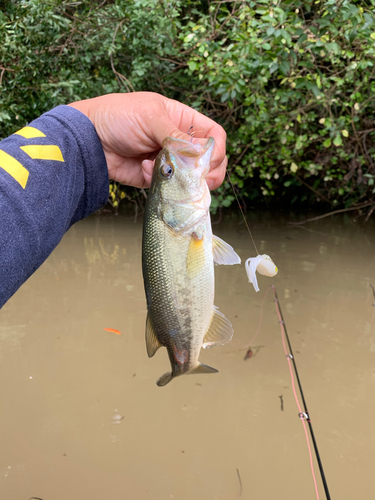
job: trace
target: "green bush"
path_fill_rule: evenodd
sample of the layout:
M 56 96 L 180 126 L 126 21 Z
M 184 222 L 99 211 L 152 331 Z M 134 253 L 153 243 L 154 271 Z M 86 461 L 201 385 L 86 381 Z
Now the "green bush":
M 375 131 L 375 13 L 375 1 L 335 0 L 322 1 L 268 0 L 233 2 L 178 0 L 122 0 L 102 2 L 71 2 L 59 0 L 3 2 L 0 17 L 1 88 L 0 103 L 0 123 L 2 136 L 8 135 L 43 112 L 59 104 L 111 92 L 142 90 L 156 91 L 189 104 L 222 123 L 228 133 L 229 167 L 232 181 L 244 201 L 253 205 L 263 202 L 291 203 L 305 201 L 349 207 L 357 203 L 374 201 L 375 161 L 374 135 Z M 216 193 L 213 208 L 230 205 L 234 199 L 230 185 L 226 181 Z

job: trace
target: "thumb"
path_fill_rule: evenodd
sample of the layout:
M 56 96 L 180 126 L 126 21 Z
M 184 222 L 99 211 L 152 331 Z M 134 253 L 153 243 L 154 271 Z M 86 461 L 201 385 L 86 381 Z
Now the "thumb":
M 162 109 L 161 115 L 158 116 L 152 131 L 152 138 L 161 148 L 163 142 L 166 137 L 171 137 L 176 139 L 180 139 L 195 144 L 200 143 L 203 145 L 207 142 L 207 138 L 201 138 L 199 139 L 194 137 L 194 116 L 186 130 L 178 128 L 172 120 L 169 115 L 166 109 Z M 181 116 L 180 122 L 186 121 Z M 202 132 L 202 130 L 195 130 L 195 132 Z M 191 133 L 187 133 L 191 130 Z
M 163 142 L 166 137 L 170 137 L 183 140 L 190 142 L 192 139 L 192 135 L 189 135 L 187 130 L 183 131 L 176 127 L 167 114 L 162 120 L 158 121 L 157 127 L 155 127 L 153 140 L 161 147 Z
M 142 186 L 146 188 L 150 187 L 152 178 L 152 174 L 155 162 L 155 160 L 147 160 L 147 159 L 142 161 L 142 169 L 144 181 L 144 186 Z
M 163 142 L 166 137 L 170 137 L 176 139 L 180 139 L 189 142 L 193 144 L 200 144 L 204 146 L 207 142 L 208 138 L 194 138 L 194 130 L 192 126 L 188 129 L 193 131 L 187 134 L 188 130 L 186 132 L 181 130 L 174 125 L 170 120 L 169 122 L 164 128 L 160 128 L 157 132 L 158 132 L 157 138 L 153 139 L 162 147 Z

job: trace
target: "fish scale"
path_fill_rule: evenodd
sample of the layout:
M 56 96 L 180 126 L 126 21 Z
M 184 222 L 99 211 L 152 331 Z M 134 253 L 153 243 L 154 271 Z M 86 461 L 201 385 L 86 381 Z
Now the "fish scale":
M 152 182 L 146 205 L 143 234 L 142 263 L 148 313 L 146 323 L 146 344 L 149 357 L 153 356 L 159 347 L 163 346 L 167 348 L 172 370 L 161 377 L 157 382 L 161 387 L 177 376 L 187 373 L 212 373 L 216 370 L 200 363 L 198 359 L 201 347 L 222 344 L 230 340 L 233 332 L 230 322 L 214 307 L 214 272 L 215 244 L 222 254 L 216 256 L 217 263 L 238 264 L 240 259 L 231 247 L 217 237 L 213 239 L 209 212 L 210 196 L 205 177 L 209 170 L 209 162 L 214 142 L 212 138 L 208 140 L 206 146 L 194 145 L 185 141 L 167 138 L 155 163 Z
M 155 211 L 150 209 L 146 215 L 144 235 L 145 246 L 144 275 L 149 284 L 146 288 L 146 295 L 155 331 L 162 344 L 173 352 L 172 342 L 179 351 L 188 350 L 190 354 L 189 358 L 195 359 L 193 350 L 200 350 L 204 334 L 212 317 L 213 305 L 214 275 L 212 252 L 205 244 L 204 252 L 197 252 L 190 266 L 190 273 L 186 272 L 188 251 L 192 239 L 176 235 L 161 221 L 155 217 Z M 172 335 L 176 331 L 183 331 L 184 335 Z M 189 370 L 189 363 L 183 369 Z M 204 272 L 196 272 L 204 267 Z M 203 266 L 207 259 L 209 265 Z

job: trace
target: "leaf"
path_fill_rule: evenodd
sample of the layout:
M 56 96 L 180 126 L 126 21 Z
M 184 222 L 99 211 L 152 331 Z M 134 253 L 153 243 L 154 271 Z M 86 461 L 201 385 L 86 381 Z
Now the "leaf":
M 288 75 L 290 70 L 290 66 L 289 62 L 288 62 L 284 60 L 280 63 L 279 68 L 281 73 L 286 76 Z
M 341 132 L 344 137 L 348 137 L 349 135 L 348 131 L 346 129 L 342 129 L 344 130 L 341 130 Z
M 294 173 L 296 173 L 298 169 L 298 166 L 293 162 L 290 167 L 290 170 Z
M 297 139 L 295 146 L 296 149 L 298 150 L 302 148 L 303 147 L 303 143 L 302 136 L 298 136 Z
M 329 52 L 332 52 L 336 54 L 340 53 L 340 49 L 339 45 L 335 42 L 330 42 L 332 43 L 327 43 L 325 46 L 326 50 L 327 48 Z
M 282 29 L 281 32 L 282 37 L 285 39 L 287 44 L 289 45 L 293 42 L 292 41 L 290 34 L 284 29 Z
M 270 66 L 269 65 L 269 70 L 272 75 L 278 68 L 278 64 L 276 62 L 272 62 Z
M 290 188 L 282 184 L 291 180 L 297 205 L 304 195 L 290 168 L 292 161 L 311 178 L 311 185 L 317 182 L 331 201 L 348 206 L 374 197 L 365 174 L 368 168 L 363 168 L 363 181 L 358 185 L 356 174 L 348 181 L 344 179 L 349 163 L 364 164 L 366 160 L 352 137 L 351 117 L 358 131 L 373 128 L 375 93 L 375 80 L 371 76 L 375 67 L 375 0 L 359 1 L 312 0 L 312 2 L 265 0 L 236 2 L 236 15 L 230 16 L 230 2 L 210 2 L 139 0 L 112 0 L 99 9 L 93 9 L 90 2 L 21 0 L 0 3 L 0 49 L 3 71 L 0 96 L 0 125 L 2 137 L 8 136 L 47 110 L 59 105 L 103 94 L 141 90 L 159 93 L 187 104 L 227 125 L 229 160 L 241 167 L 241 182 L 235 183 L 243 199 L 255 205 L 265 189 L 270 197 L 274 189 L 277 196 Z M 112 189 L 111 202 L 122 202 L 124 192 L 129 201 L 136 199 L 132 188 L 123 187 L 120 191 Z M 230 189 L 224 185 L 215 195 L 211 211 L 223 206 Z M 375 156 L 375 133 L 371 132 L 366 138 L 369 158 Z M 276 165 L 286 176 L 275 181 Z M 330 179 L 330 189 L 326 190 L 324 178 Z M 341 136 L 342 145 L 336 147 L 337 135 Z M 274 187 L 267 186 L 264 179 L 270 180 Z M 241 152 L 249 145 L 249 149 L 241 157 Z M 259 7 L 263 15 L 254 14 Z
M 221 102 L 224 102 L 228 100 L 229 96 L 229 92 L 224 92 L 221 96 Z
M 184 42 L 186 43 L 190 42 L 195 35 L 193 34 L 195 33 L 191 33 L 189 34 L 184 38 Z
M 342 145 L 342 139 L 341 135 L 336 135 L 336 136 L 333 141 L 333 144 L 337 147 Z
M 232 203 L 234 199 L 234 197 L 230 195 L 228 196 L 222 201 L 222 205 L 225 207 L 229 207 Z

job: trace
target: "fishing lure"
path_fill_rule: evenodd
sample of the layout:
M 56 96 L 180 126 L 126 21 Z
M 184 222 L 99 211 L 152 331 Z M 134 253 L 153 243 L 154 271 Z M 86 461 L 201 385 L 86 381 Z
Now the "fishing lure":
M 265 276 L 272 277 L 276 275 L 278 271 L 278 269 L 272 260 L 268 255 L 264 254 L 262 255 L 257 255 L 256 257 L 247 259 L 245 263 L 246 272 L 250 283 L 252 283 L 256 292 L 260 291 L 258 284 L 256 275 L 256 271 L 260 274 Z
M 245 267 L 248 278 L 250 283 L 252 283 L 256 292 L 260 291 L 258 284 L 256 274 L 256 270 L 260 274 L 265 276 L 272 277 L 278 273 L 278 269 L 270 257 L 266 254 L 260 255 L 249 227 L 240 203 L 237 196 L 236 192 L 232 183 L 228 171 L 227 173 L 228 180 L 231 186 L 240 210 L 255 249 L 258 255 L 256 257 L 247 259 L 245 263 Z

